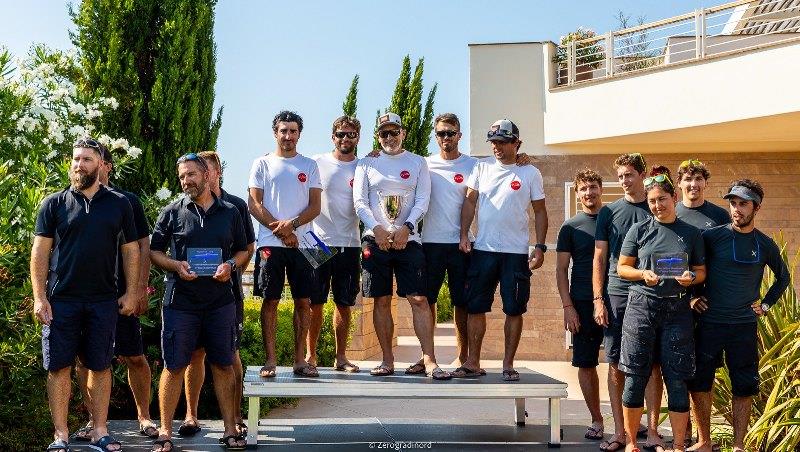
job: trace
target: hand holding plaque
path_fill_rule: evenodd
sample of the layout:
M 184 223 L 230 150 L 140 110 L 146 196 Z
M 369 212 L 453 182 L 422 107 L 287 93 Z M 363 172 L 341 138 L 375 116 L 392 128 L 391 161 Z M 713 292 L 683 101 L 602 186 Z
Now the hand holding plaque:
M 674 253 L 655 253 L 652 258 L 653 262 L 653 270 L 655 274 L 662 278 L 674 278 L 679 277 L 689 270 L 688 255 L 686 252 L 678 252 Z

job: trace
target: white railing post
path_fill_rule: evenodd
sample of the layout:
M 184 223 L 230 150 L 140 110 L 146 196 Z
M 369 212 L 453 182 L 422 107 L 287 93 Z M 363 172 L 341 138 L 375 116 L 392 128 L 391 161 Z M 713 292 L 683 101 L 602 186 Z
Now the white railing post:
M 707 31 L 706 16 L 706 10 L 701 8 L 700 13 L 700 57 L 705 59 L 706 53 L 706 35 Z
M 705 32 L 704 15 L 705 10 L 695 10 L 695 58 L 699 59 L 703 58 L 704 54 L 704 36 Z
M 568 66 L 567 70 L 568 76 L 568 84 L 571 85 L 575 83 L 576 77 L 576 44 L 574 40 L 569 43 L 568 52 Z
M 613 32 L 608 32 L 605 38 L 605 46 L 606 68 L 606 76 L 610 77 L 614 75 L 614 37 Z

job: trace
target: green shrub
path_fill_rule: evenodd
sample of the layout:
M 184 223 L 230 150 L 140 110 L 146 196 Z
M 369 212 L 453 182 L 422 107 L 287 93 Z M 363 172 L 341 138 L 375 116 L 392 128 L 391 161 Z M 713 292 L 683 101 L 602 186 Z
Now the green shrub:
M 450 295 L 448 280 L 446 278 L 439 292 L 437 300 L 437 320 L 436 318 L 437 323 L 449 322 L 453 320 L 454 316 L 453 312 L 453 308 Z

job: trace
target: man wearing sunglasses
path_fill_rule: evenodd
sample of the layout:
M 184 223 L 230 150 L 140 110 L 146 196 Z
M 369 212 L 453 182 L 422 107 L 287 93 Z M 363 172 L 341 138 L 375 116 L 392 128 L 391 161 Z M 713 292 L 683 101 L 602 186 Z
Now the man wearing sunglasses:
M 171 441 L 172 422 L 184 382 L 184 374 L 196 350 L 202 347 L 211 366 L 217 399 L 224 425 L 224 437 L 219 441 L 227 448 L 238 448 L 246 446 L 246 440 L 238 434 L 234 417 L 236 399 L 233 367 L 236 338 L 236 312 L 233 274 L 234 268 L 243 268 L 248 262 L 247 238 L 240 213 L 234 205 L 224 201 L 211 192 L 209 167 L 202 157 L 192 153 L 179 158 L 176 165 L 181 187 L 186 196 L 163 208 L 155 225 L 151 240 L 151 259 L 154 265 L 168 272 L 162 311 L 162 349 L 164 365 L 159 385 L 160 431 L 153 450 L 175 450 Z
M 547 248 L 545 244 L 548 223 L 542 177 L 538 169 L 531 165 L 516 165 L 516 156 L 522 143 L 517 126 L 507 118 L 493 123 L 487 134 L 487 141 L 491 143 L 494 157 L 477 162 L 466 183 L 467 189 L 461 210 L 460 251 L 472 254 L 467 277 L 466 290 L 468 345 L 468 358 L 461 368 L 470 373 L 480 373 L 480 354 L 486 327 L 486 313 L 491 310 L 496 289 L 499 283 L 505 322 L 505 345 L 502 375 L 503 381 L 519 381 L 520 375 L 514 368 L 514 359 L 521 336 L 524 315 L 530 296 L 530 279 L 533 270 L 542 266 Z M 533 209 L 536 244 L 530 251 L 529 215 L 528 206 Z M 477 209 L 478 234 L 473 247 L 468 233 Z
M 416 335 L 420 342 L 423 355 L 424 372 L 433 379 L 448 379 L 452 376 L 437 365 L 434 353 L 432 317 L 426 296 L 425 260 L 417 228 L 418 222 L 428 209 L 431 187 L 429 171 L 424 159 L 401 148 L 406 133 L 397 114 L 389 112 L 378 117 L 377 132 L 383 155 L 379 157 L 366 157 L 360 160 L 355 171 L 353 196 L 356 212 L 366 228 L 362 239 L 363 259 L 362 289 L 364 297 L 374 298 L 373 320 L 383 356 L 381 363 L 369 372 L 374 376 L 386 376 L 394 374 L 394 357 L 392 349 L 393 323 L 391 310 L 392 274 L 396 275 L 397 295 L 408 299 L 411 306 Z
M 297 113 L 282 110 L 273 119 L 272 126 L 276 144 L 275 152 L 260 157 L 254 161 L 249 178 L 249 197 L 248 202 L 250 213 L 260 222 L 257 245 L 258 251 L 261 255 L 260 277 L 264 300 L 261 311 L 262 334 L 266 356 L 265 364 L 260 371 L 260 377 L 275 378 L 277 359 L 275 348 L 277 328 L 278 303 L 281 299 L 286 277 L 288 279 L 292 297 L 294 301 L 294 361 L 293 370 L 296 375 L 316 378 L 319 374 L 315 366 L 305 360 L 305 350 L 310 320 L 310 302 L 313 268 L 298 248 L 305 245 L 301 241 L 311 230 L 311 221 L 320 213 L 322 187 L 316 162 L 298 153 L 297 146 L 303 126 L 303 120 Z
M 359 222 L 353 203 L 353 182 L 358 159 L 355 154 L 360 134 L 361 124 L 355 117 L 341 116 L 333 122 L 331 136 L 334 148 L 332 152 L 315 156 L 322 184 L 321 213 L 312 222 L 313 232 L 327 245 L 338 249 L 338 253 L 314 270 L 311 294 L 311 319 L 307 339 L 307 352 L 306 359 L 309 364 L 317 366 L 317 344 L 323 321 L 323 309 L 329 293 L 332 292 L 334 304 L 335 371 L 358 372 L 359 368 L 348 360 L 345 354 L 351 319 L 351 309 L 355 304 L 358 293 L 361 269 L 360 260 Z
M 606 360 L 609 364 L 608 379 L 608 390 L 615 426 L 615 434 L 608 440 L 601 443 L 600 450 L 614 451 L 623 448 L 627 441 L 625 434 L 622 410 L 622 391 L 624 383 L 624 373 L 618 369 L 622 339 L 622 326 L 629 290 L 631 283 L 618 275 L 617 268 L 621 247 L 627 232 L 633 224 L 651 217 L 643 182 L 647 172 L 645 159 L 639 152 L 619 155 L 613 164 L 624 193 L 622 198 L 601 208 L 598 214 L 596 227 L 592 277 L 594 312 L 595 321 L 604 327 L 604 345 Z M 653 375 L 647 387 L 646 398 L 648 413 L 647 444 L 653 445 L 662 443 L 657 431 L 658 419 L 662 390 L 660 365 L 656 363 L 653 367 Z
M 99 174 L 103 159 L 99 143 L 89 137 L 74 142 L 70 172 L 70 187 L 46 197 L 38 211 L 30 266 L 36 318 L 42 325 L 44 367 L 48 370 L 47 386 L 48 400 L 55 430 L 54 440 L 47 450 L 68 450 L 68 416 L 71 387 L 71 369 L 77 355 L 88 370 L 88 390 L 91 400 L 92 419 L 91 444 L 96 449 L 106 451 L 120 450 L 121 444 L 108 434 L 107 414 L 111 388 L 111 366 L 114 350 L 114 340 L 118 314 L 131 315 L 138 311 L 141 295 L 139 291 L 139 249 L 131 204 L 123 195 L 100 184 Z M 116 278 L 118 253 L 120 249 L 126 283 L 125 293 L 119 298 Z
M 682 194 L 682 200 L 677 206 L 677 217 L 682 220 L 702 230 L 709 229 L 720 225 L 729 224 L 731 221 L 729 213 L 724 209 L 705 199 L 705 190 L 711 175 L 705 164 L 698 160 L 686 160 L 680 164 L 677 174 L 678 184 Z
M 780 255 L 780 249 L 770 237 L 755 228 L 754 220 L 763 203 L 764 191 L 758 182 L 747 179 L 733 181 L 724 197 L 729 201 L 732 224 L 718 226 L 703 232 L 708 272 L 704 294 L 692 308 L 701 313 L 696 330 L 696 368 L 695 379 L 689 383 L 698 429 L 699 440 L 691 450 L 711 451 L 710 422 L 712 391 L 716 368 L 722 361 L 723 353 L 730 376 L 733 396 L 732 405 L 734 438 L 733 451 L 744 451 L 744 439 L 749 423 L 753 397 L 759 393 L 757 321 L 778 301 L 790 283 L 789 271 Z M 769 267 L 776 278 L 763 298 L 759 295 L 765 266 Z

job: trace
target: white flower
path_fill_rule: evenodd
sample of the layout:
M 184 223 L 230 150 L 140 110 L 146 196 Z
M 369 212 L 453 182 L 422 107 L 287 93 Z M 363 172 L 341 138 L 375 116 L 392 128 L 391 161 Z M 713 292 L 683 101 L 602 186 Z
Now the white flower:
M 65 88 L 62 86 L 53 91 L 51 95 L 51 101 L 56 102 L 57 102 L 69 96 L 69 90 Z
M 102 111 L 101 111 L 97 109 L 87 109 L 85 116 L 86 120 L 91 120 L 97 117 L 103 116 L 102 115 Z
M 130 146 L 127 140 L 123 138 L 117 138 L 117 139 L 113 141 L 109 147 L 111 149 L 119 149 L 119 148 L 123 149 L 127 151 L 128 150 Z
M 163 187 L 157 190 L 155 194 L 156 198 L 163 201 L 169 199 L 172 195 L 171 191 L 167 188 Z
M 97 141 L 104 145 L 104 146 L 108 147 L 110 146 L 112 142 L 112 138 L 105 134 L 101 134 Z
M 84 115 L 86 112 L 86 107 L 82 105 L 82 104 L 69 102 L 68 105 L 68 109 L 71 114 L 78 115 Z
M 17 148 L 26 147 L 30 147 L 33 145 L 23 136 L 18 136 L 14 138 L 13 143 Z
M 119 104 L 117 100 L 115 98 L 111 97 L 103 97 L 105 98 L 100 98 L 100 102 L 104 105 L 114 110 L 118 108 Z
M 59 153 L 55 150 L 51 150 L 51 152 L 46 155 L 44 159 L 49 160 L 57 156 L 58 154 Z
M 48 138 L 55 142 L 57 144 L 63 143 L 65 138 L 63 132 L 63 126 L 56 121 L 50 121 L 48 124 L 48 134 L 49 134 Z
M 36 125 L 36 121 L 31 117 L 26 115 L 21 118 L 17 121 L 17 130 L 21 132 L 29 132 L 33 131 Z
M 131 145 L 127 151 L 127 155 L 132 158 L 135 159 L 139 157 L 143 151 L 139 148 Z

